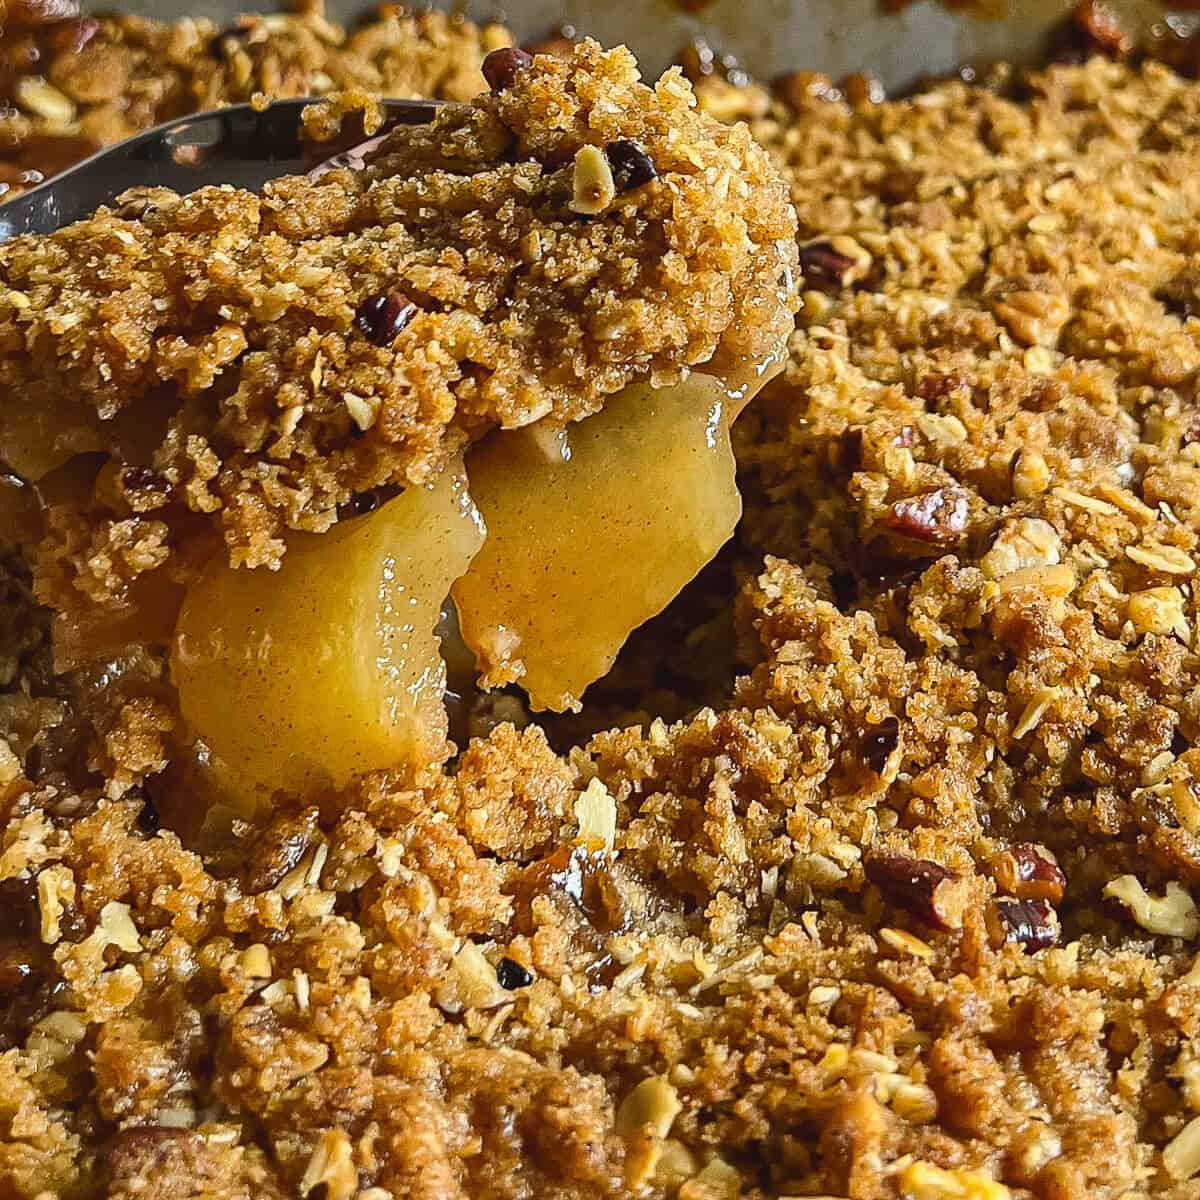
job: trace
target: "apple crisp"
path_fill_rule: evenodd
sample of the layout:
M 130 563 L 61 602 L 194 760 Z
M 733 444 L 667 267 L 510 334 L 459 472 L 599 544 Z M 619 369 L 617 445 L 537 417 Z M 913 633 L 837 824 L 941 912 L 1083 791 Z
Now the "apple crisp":
M 642 1196 L 695 1200 L 1050 1200 L 1195 1197 L 1200 1177 L 1200 722 L 1196 579 L 1200 532 L 1200 86 L 1158 62 L 1112 61 L 1113 39 L 1046 70 L 937 82 L 897 100 L 795 77 L 776 93 L 715 76 L 637 85 L 629 56 L 584 43 L 562 62 L 505 48 L 482 64 L 488 94 L 392 141 L 366 173 L 280 182 L 264 194 L 143 195 L 62 233 L 0 247 L 3 594 L 0 604 L 0 887 L 9 917 L 0 945 L 0 1193 L 24 1197 L 312 1197 L 317 1200 Z M 454 736 L 441 711 L 444 673 L 499 687 L 478 737 Z M 451 592 L 462 630 L 433 623 Z

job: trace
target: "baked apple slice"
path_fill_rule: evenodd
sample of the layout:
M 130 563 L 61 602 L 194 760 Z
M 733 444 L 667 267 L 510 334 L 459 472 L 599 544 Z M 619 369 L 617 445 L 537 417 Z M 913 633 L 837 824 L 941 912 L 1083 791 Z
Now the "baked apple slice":
M 243 801 L 281 788 L 306 792 L 323 785 L 342 785 L 359 772 L 442 758 L 446 731 L 444 704 L 445 670 L 434 631 L 451 584 L 465 571 L 484 540 L 484 529 L 459 465 L 428 486 L 410 488 L 374 512 L 339 524 L 324 535 L 296 535 L 278 571 L 232 569 L 220 558 L 189 588 L 177 626 L 170 667 L 188 729 L 202 741 L 219 786 Z
M 466 461 L 471 490 L 488 526 L 488 538 L 469 570 L 452 588 L 463 637 L 475 654 L 485 687 L 519 680 L 535 709 L 576 709 L 587 686 L 606 674 L 631 631 L 662 610 L 729 539 L 742 512 L 729 436 L 730 410 L 743 402 L 748 387 L 741 381 L 732 399 L 724 380 L 695 372 L 676 386 L 654 390 L 649 384 L 631 385 L 609 400 L 602 412 L 564 430 L 538 426 L 493 434 L 473 450 Z

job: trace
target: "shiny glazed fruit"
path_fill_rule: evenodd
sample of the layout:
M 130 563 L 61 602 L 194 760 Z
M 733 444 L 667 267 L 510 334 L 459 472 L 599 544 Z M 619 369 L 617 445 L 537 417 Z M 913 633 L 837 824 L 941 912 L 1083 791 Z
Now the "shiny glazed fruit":
M 325 784 L 342 785 L 358 772 L 438 758 L 447 727 L 443 701 L 445 671 L 434 630 L 451 583 L 466 570 L 485 535 L 460 469 L 446 471 L 433 485 L 411 488 L 377 510 L 319 535 L 296 535 L 278 572 L 234 570 L 218 559 L 188 591 L 176 632 L 170 666 L 189 731 L 204 742 L 218 785 L 242 803 L 267 797 L 276 788 L 306 791 Z
M 486 685 L 518 678 L 536 710 L 574 708 L 588 685 L 605 674 L 631 631 L 662 610 L 731 535 L 742 512 L 729 438 L 727 385 L 714 377 L 695 373 L 681 384 L 660 390 L 635 384 L 610 400 L 602 412 L 562 431 L 539 426 L 493 434 L 470 453 L 467 462 L 471 491 L 486 521 L 489 537 L 471 567 L 452 589 L 464 639 L 475 653 Z

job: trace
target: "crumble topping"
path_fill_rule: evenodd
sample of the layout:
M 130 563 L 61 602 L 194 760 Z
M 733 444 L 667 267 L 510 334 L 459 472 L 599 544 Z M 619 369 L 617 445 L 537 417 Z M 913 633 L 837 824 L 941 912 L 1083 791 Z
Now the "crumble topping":
M 443 110 L 429 128 L 397 131 L 367 170 L 274 182 L 261 196 L 214 188 L 183 198 L 159 192 L 45 238 L 19 239 L 0 249 L 0 382 L 11 395 L 0 438 L 12 467 L 40 479 L 78 448 L 108 456 L 93 478 L 73 479 L 69 499 L 52 505 L 35 573 L 39 595 L 60 613 L 92 603 L 118 610 L 156 571 L 184 575 L 214 532 L 224 538 L 232 565 L 278 566 L 288 530 L 323 531 L 359 495 L 382 486 L 426 482 L 455 452 L 493 427 L 579 419 L 633 379 L 668 384 L 717 352 L 754 358 L 774 347 L 790 324 L 794 220 L 786 194 L 744 129 L 723 127 L 696 111 L 688 83 L 672 72 L 651 89 L 639 84 L 631 56 L 583 42 L 571 63 L 541 57 L 504 92 Z M 610 193 L 585 216 L 570 201 L 577 162 L 616 144 L 653 160 L 655 177 Z M 33 421 L 52 422 L 51 438 L 29 438 Z
M 267 96 L 279 98 L 317 96 L 355 89 L 396 97 L 430 97 L 465 102 L 482 90 L 481 63 L 486 54 L 511 42 L 509 31 L 496 24 L 481 25 L 436 11 L 410 13 L 396 4 L 379 5 L 373 17 L 348 30 L 327 17 L 321 3 L 298 4 L 294 12 L 243 15 L 225 28 L 203 17 L 167 22 L 120 12 L 80 15 L 79 4 L 65 0 L 52 4 L 10 4 L 0 23 L 4 31 L 2 92 L 8 104 L 0 117 L 0 190 L 12 196 L 100 148 L 176 116 Z

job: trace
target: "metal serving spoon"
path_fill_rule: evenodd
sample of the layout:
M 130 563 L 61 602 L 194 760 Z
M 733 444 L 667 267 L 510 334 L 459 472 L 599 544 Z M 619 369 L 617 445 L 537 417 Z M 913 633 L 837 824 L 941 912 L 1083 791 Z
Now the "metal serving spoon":
M 272 179 L 292 174 L 318 174 L 338 166 L 361 167 L 364 154 L 382 139 L 383 134 L 364 142 L 362 133 L 331 143 L 317 143 L 306 139 L 301 121 L 302 109 L 314 102 L 312 98 L 278 101 L 259 112 L 246 103 L 171 120 L 99 152 L 0 207 L 0 241 L 26 233 L 46 234 L 90 215 L 101 205 L 113 205 L 119 195 L 133 186 L 164 186 L 184 194 L 212 184 L 229 184 L 256 191 Z M 431 120 L 439 105 L 436 101 L 386 100 L 386 131 L 399 125 L 421 125 Z

